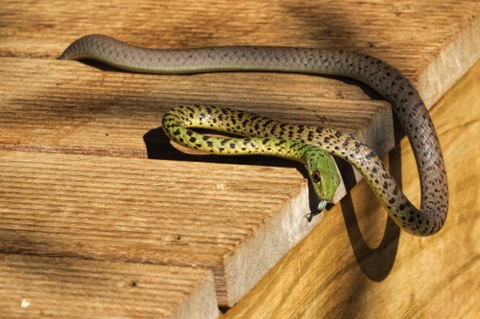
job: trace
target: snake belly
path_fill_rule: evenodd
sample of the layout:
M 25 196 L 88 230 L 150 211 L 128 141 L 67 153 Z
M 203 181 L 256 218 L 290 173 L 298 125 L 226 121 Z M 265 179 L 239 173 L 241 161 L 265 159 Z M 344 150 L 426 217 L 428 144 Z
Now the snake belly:
M 94 59 L 122 69 L 136 72 L 166 74 L 187 74 L 211 72 L 256 71 L 299 73 L 343 76 L 358 80 L 370 86 L 391 104 L 411 144 L 419 173 L 421 190 L 421 204 L 419 210 L 407 199 L 375 153 L 351 135 L 327 128 L 285 126 L 275 125 L 270 131 L 277 132 L 285 132 L 289 138 L 320 146 L 332 155 L 343 158 L 359 170 L 394 221 L 404 230 L 414 235 L 425 236 L 437 233 L 444 226 L 448 209 L 448 187 L 444 161 L 437 134 L 427 109 L 419 94 L 410 81 L 399 71 L 383 61 L 368 55 L 339 50 L 325 50 L 309 48 L 281 47 L 238 46 L 172 50 L 162 50 L 137 47 L 103 35 L 88 35 L 73 42 L 58 59 Z

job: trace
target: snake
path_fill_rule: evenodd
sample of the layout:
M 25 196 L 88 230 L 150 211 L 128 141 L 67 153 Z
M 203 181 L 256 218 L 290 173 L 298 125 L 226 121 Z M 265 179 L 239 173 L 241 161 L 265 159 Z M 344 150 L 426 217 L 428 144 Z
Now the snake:
M 294 125 L 279 123 L 264 117 L 224 110 L 214 116 L 216 123 L 227 131 L 232 130 L 236 133 L 266 138 L 287 139 L 318 146 L 331 155 L 345 160 L 359 171 L 396 224 L 407 233 L 419 236 L 427 236 L 435 234 L 444 226 L 448 209 L 448 184 L 444 160 L 439 140 L 431 117 L 420 95 L 410 80 L 394 67 L 380 59 L 369 55 L 343 50 L 296 47 L 264 46 L 225 46 L 183 49 L 158 49 L 138 47 L 107 36 L 94 34 L 81 37 L 69 45 L 58 59 L 65 60 L 75 60 L 90 59 L 99 61 L 120 69 L 134 72 L 160 74 L 189 74 L 215 72 L 255 71 L 330 75 L 350 78 L 365 83 L 392 105 L 392 109 L 402 126 L 412 148 L 419 174 L 421 198 L 420 207 L 415 207 L 404 194 L 379 157 L 366 145 L 350 134 L 329 128 Z M 222 117 L 226 123 L 219 123 Z M 198 138 L 192 138 L 196 143 Z
M 180 144 L 196 150 L 221 155 L 269 155 L 297 161 L 305 165 L 313 188 L 320 201 L 317 210 L 321 211 L 332 201 L 340 181 L 335 160 L 326 150 L 316 145 L 308 143 L 299 139 L 289 138 L 284 134 L 273 134 L 269 136 L 264 132 L 268 127 L 275 128 L 287 125 L 249 112 L 234 110 L 226 107 L 193 105 L 181 105 L 170 110 L 165 113 L 162 120 L 162 126 L 167 136 L 172 140 Z M 247 138 L 224 138 L 214 137 L 196 132 L 190 128 L 204 128 L 245 137 Z M 252 130 L 256 127 L 260 128 L 260 124 L 263 129 Z

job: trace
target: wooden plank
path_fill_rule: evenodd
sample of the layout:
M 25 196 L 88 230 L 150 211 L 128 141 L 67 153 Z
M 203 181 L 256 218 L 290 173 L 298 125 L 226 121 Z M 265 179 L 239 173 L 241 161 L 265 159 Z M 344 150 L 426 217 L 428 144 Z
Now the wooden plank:
M 475 138 L 480 132 L 480 61 L 474 68 L 432 108 L 431 113 L 437 125 L 445 156 L 451 194 L 450 212 L 443 230 L 433 237 L 421 238 L 400 234 L 391 221 L 387 221 L 383 210 L 373 198 L 364 198 L 368 187 L 361 181 L 342 202 L 326 215 L 320 227 L 316 227 L 310 234 L 270 271 L 252 291 L 224 315 L 223 319 L 244 318 L 467 318 L 477 318 L 480 313 L 480 221 L 480 149 Z M 391 169 L 398 174 L 407 195 L 418 204 L 419 184 L 415 172 L 412 154 L 407 142 L 403 140 L 397 153 L 392 155 Z
M 224 304 L 234 296 L 238 298 L 245 293 L 284 255 L 310 231 L 320 218 L 308 223 L 305 216 L 310 211 L 306 181 L 296 168 L 279 168 L 263 166 L 231 165 L 215 165 L 215 174 L 211 173 L 213 164 L 203 163 L 192 164 L 172 161 L 154 161 L 146 159 L 2 151 L 0 155 L 0 252 L 136 262 L 209 268 L 214 271 L 219 302 Z
M 12 1 L 2 4 L 2 22 L 8 29 L 0 39 L 0 56 L 42 58 L 55 59 L 73 39 L 88 33 L 104 33 L 138 45 L 153 47 L 176 48 L 222 45 L 278 45 L 344 49 L 373 54 L 395 65 L 415 82 L 429 107 L 439 99 L 453 83 L 473 65 L 480 55 L 480 47 L 474 31 L 478 29 L 478 2 L 470 0 L 447 0 L 439 3 L 426 0 L 404 3 L 392 0 L 376 1 L 347 0 L 340 3 L 324 0 L 319 0 L 302 3 L 287 1 L 268 3 L 251 0 L 234 3 L 230 1 L 200 0 L 193 4 L 189 1 L 144 1 L 140 4 L 127 0 L 116 1 L 114 5 L 106 6 L 94 1 L 75 3 L 63 0 L 56 2 L 54 11 L 50 1 Z
M 3 318 L 147 318 L 218 318 L 218 309 L 215 297 L 214 281 L 211 272 L 207 270 L 177 267 L 128 263 L 100 262 L 72 259 L 0 254 L 0 307 Z
M 322 78 L 281 74 L 255 74 L 243 73 L 198 75 L 193 77 L 144 75 L 114 72 L 102 72 L 77 62 L 4 58 L 0 73 L 0 81 L 5 84 L 0 87 L 0 147 L 11 150 L 53 152 L 131 157 L 144 157 L 170 159 L 179 159 L 180 155 L 169 146 L 169 140 L 160 128 L 162 115 L 169 109 L 180 104 L 213 104 L 245 109 L 288 122 L 332 126 L 356 134 L 371 145 L 382 155 L 394 146 L 391 109 L 387 102 L 379 100 L 373 101 L 358 86 Z M 332 103 L 339 106 L 332 110 Z M 218 91 L 226 92 L 219 96 Z

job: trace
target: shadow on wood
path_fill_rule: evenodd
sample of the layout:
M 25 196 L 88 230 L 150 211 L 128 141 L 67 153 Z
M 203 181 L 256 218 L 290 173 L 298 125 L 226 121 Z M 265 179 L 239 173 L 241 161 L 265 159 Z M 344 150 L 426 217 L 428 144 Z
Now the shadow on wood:
M 359 227 L 354 207 L 350 193 L 340 201 L 343 215 L 348 232 L 348 236 L 357 262 L 363 272 L 370 280 L 378 282 L 384 280 L 390 272 L 394 264 L 397 252 L 400 234 L 400 229 L 389 216 L 387 219 L 383 237 L 377 247 L 371 248 L 365 240 Z M 401 188 L 401 164 L 398 160 L 394 166 L 390 166 L 390 172 L 394 177 Z M 396 155 L 399 159 L 400 150 L 398 146 L 388 154 L 393 159 Z M 346 185 L 347 189 L 351 189 L 354 185 Z M 353 168 L 350 173 L 353 175 Z

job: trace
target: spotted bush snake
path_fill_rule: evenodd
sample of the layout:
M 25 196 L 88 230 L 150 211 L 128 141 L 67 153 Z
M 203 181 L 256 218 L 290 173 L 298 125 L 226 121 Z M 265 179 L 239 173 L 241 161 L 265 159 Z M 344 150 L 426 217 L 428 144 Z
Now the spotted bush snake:
M 396 69 L 381 60 L 367 55 L 344 51 L 288 47 L 256 47 L 238 46 L 172 50 L 161 50 L 136 47 L 104 35 L 88 35 L 77 40 L 65 50 L 59 59 L 94 59 L 124 70 L 146 73 L 173 74 L 184 74 L 233 71 L 262 71 L 332 75 L 353 78 L 370 86 L 391 104 L 412 146 L 420 176 L 421 196 L 420 210 L 416 208 L 405 196 L 378 156 L 364 144 L 349 134 L 327 128 L 283 124 L 264 117 L 243 112 L 210 106 L 210 119 L 215 118 L 219 127 L 214 128 L 247 137 L 245 142 L 263 143 L 257 138 L 268 138 L 273 145 L 287 141 L 298 148 L 305 147 L 297 143 L 314 144 L 334 156 L 345 159 L 359 170 L 393 220 L 404 230 L 414 235 L 425 236 L 438 232 L 444 225 L 448 208 L 448 187 L 444 161 L 437 134 L 427 109 L 419 94 L 410 81 Z M 209 147 L 208 138 L 203 136 L 188 136 L 194 133 L 185 122 L 191 120 L 189 115 L 208 114 L 207 106 L 192 112 L 187 109 L 195 106 L 184 106 L 172 112 L 184 122 L 174 126 L 171 117 L 163 120 L 169 137 L 181 136 L 184 141 L 194 141 L 188 145 L 202 144 L 201 149 L 205 150 Z M 320 190 L 324 196 L 330 196 L 331 191 Z M 324 173 L 331 178 L 331 169 L 327 168 Z M 315 178 L 316 167 L 310 174 L 311 178 Z M 192 121 L 206 122 L 206 117 Z M 224 121 L 219 121 L 219 114 L 223 114 Z M 329 157 L 319 156 L 329 163 Z M 174 134 L 181 127 L 182 133 Z M 234 146 L 239 150 L 243 147 Z

